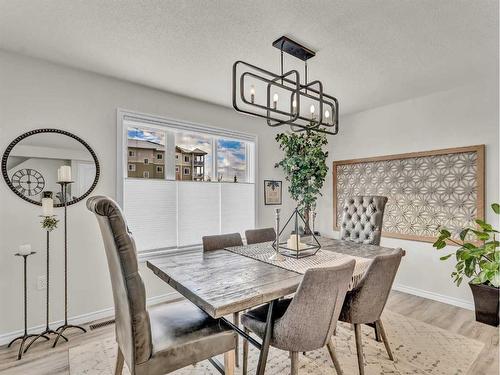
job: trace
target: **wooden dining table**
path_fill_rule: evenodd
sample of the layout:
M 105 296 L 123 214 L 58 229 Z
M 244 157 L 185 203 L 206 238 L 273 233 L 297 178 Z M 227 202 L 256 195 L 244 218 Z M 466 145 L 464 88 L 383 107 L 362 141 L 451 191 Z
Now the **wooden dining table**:
M 259 360 L 256 373 L 260 375 L 264 374 L 271 335 L 271 328 L 273 306 L 275 301 L 295 292 L 303 277 L 303 273 L 245 255 L 245 246 L 237 249 L 231 248 L 206 252 L 201 251 L 169 254 L 147 261 L 147 266 L 161 279 L 198 307 L 215 319 L 223 319 L 239 334 L 260 350 Z M 321 248 L 320 252 L 332 252 L 366 260 L 372 259 L 378 255 L 392 253 L 395 249 L 378 246 L 362 244 L 319 237 Z M 227 320 L 225 316 L 250 309 L 269 302 L 265 333 L 261 344 L 242 330 L 237 323 Z M 221 367 L 218 363 L 211 360 L 214 365 Z M 250 253 L 251 244 L 248 248 Z

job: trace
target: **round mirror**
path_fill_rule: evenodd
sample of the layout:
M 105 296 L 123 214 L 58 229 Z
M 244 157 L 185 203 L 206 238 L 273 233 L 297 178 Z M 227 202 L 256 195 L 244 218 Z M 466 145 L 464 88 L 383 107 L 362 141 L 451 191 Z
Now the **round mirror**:
M 73 204 L 83 199 L 90 194 L 97 184 L 100 172 L 98 160 L 94 152 L 87 143 L 75 135 L 65 131 L 56 129 L 38 129 L 23 134 L 10 143 L 3 155 L 2 162 L 2 173 L 5 180 L 12 191 L 20 197 L 29 202 L 41 206 L 41 200 L 44 192 L 53 192 L 54 206 L 58 207 L 63 206 L 64 199 L 61 193 L 62 189 L 58 179 L 62 179 L 58 172 L 64 168 L 64 180 L 71 180 L 66 189 L 66 197 L 67 205 Z

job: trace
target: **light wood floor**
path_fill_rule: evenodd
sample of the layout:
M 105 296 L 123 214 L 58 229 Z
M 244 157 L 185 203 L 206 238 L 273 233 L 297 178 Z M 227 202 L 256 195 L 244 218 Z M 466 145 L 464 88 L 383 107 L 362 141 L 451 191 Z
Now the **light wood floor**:
M 499 338 L 498 329 L 474 321 L 474 312 L 399 292 L 392 292 L 387 306 L 390 310 L 420 321 L 484 342 L 485 346 L 467 375 L 499 375 Z M 75 333 L 69 336 L 69 343 L 61 343 L 53 350 L 49 343 L 41 343 L 33 347 L 20 361 L 16 360 L 16 347 L 12 348 L 0 347 L 0 375 L 69 375 L 68 352 L 69 348 L 87 343 L 106 336 L 114 336 L 114 325 L 92 330 L 85 334 Z

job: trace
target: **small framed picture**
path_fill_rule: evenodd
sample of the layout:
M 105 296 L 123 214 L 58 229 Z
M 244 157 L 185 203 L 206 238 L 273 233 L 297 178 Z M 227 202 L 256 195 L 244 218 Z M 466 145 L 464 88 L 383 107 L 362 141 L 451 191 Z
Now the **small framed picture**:
M 265 205 L 282 205 L 282 181 L 272 180 L 264 180 L 264 201 Z

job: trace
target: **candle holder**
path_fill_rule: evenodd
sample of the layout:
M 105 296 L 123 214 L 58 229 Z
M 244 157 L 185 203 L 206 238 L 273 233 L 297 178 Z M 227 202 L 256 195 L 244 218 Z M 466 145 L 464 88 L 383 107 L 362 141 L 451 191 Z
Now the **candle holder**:
M 274 243 L 280 244 L 280 209 L 275 209 L 276 218 L 275 219 L 276 224 L 275 225 L 276 238 Z M 279 246 L 272 246 L 275 248 L 275 252 L 269 259 L 269 260 L 276 261 L 284 261 L 286 258 L 281 254 L 279 250 Z
M 17 359 L 19 360 L 23 357 L 21 356 L 27 351 L 23 351 L 25 343 L 29 338 L 37 336 L 36 334 L 28 334 L 27 329 L 27 304 L 28 306 L 27 299 L 27 257 L 34 254 L 37 253 L 33 251 L 28 254 L 24 254 L 16 253 L 15 256 L 23 257 L 23 268 L 24 276 L 23 274 L 24 282 L 24 334 L 21 336 L 15 338 L 8 344 L 8 348 L 12 346 L 12 344 L 18 340 L 22 340 L 20 346 Z M 42 335 L 43 339 L 50 340 L 47 336 Z
M 58 181 L 61 187 L 61 191 L 62 201 L 64 209 L 64 323 L 56 329 L 57 336 L 54 342 L 53 347 L 55 347 L 62 336 L 66 339 L 63 335 L 63 332 L 68 329 L 77 329 L 82 331 L 85 333 L 87 332 L 85 328 L 77 325 L 72 325 L 68 324 L 68 316 L 67 311 L 68 303 L 68 252 L 67 229 L 67 187 L 74 181 Z
M 309 226 L 304 219 L 298 208 L 295 208 L 293 212 L 277 236 L 272 246 L 276 249 L 281 249 L 280 253 L 285 256 L 299 259 L 314 255 L 322 248 L 313 231 L 310 236 L 311 241 L 307 243 L 301 243 L 299 239 L 299 221 L 303 222 L 306 233 L 311 232 Z M 292 231 L 296 236 L 294 237 L 295 243 L 289 245 L 288 242 L 280 242 L 279 237 L 283 232 L 287 226 L 291 223 L 292 219 L 294 219 L 294 230 Z
M 24 353 L 26 353 L 33 343 L 34 344 L 39 338 L 44 338 L 51 334 L 58 335 L 58 333 L 54 330 L 50 329 L 49 323 L 50 301 L 50 231 L 55 228 L 46 230 L 46 326 L 44 331 L 35 336 L 29 344 L 25 347 Z M 41 216 L 45 219 L 55 217 L 53 216 Z M 63 335 L 60 336 L 67 341 L 69 340 Z

